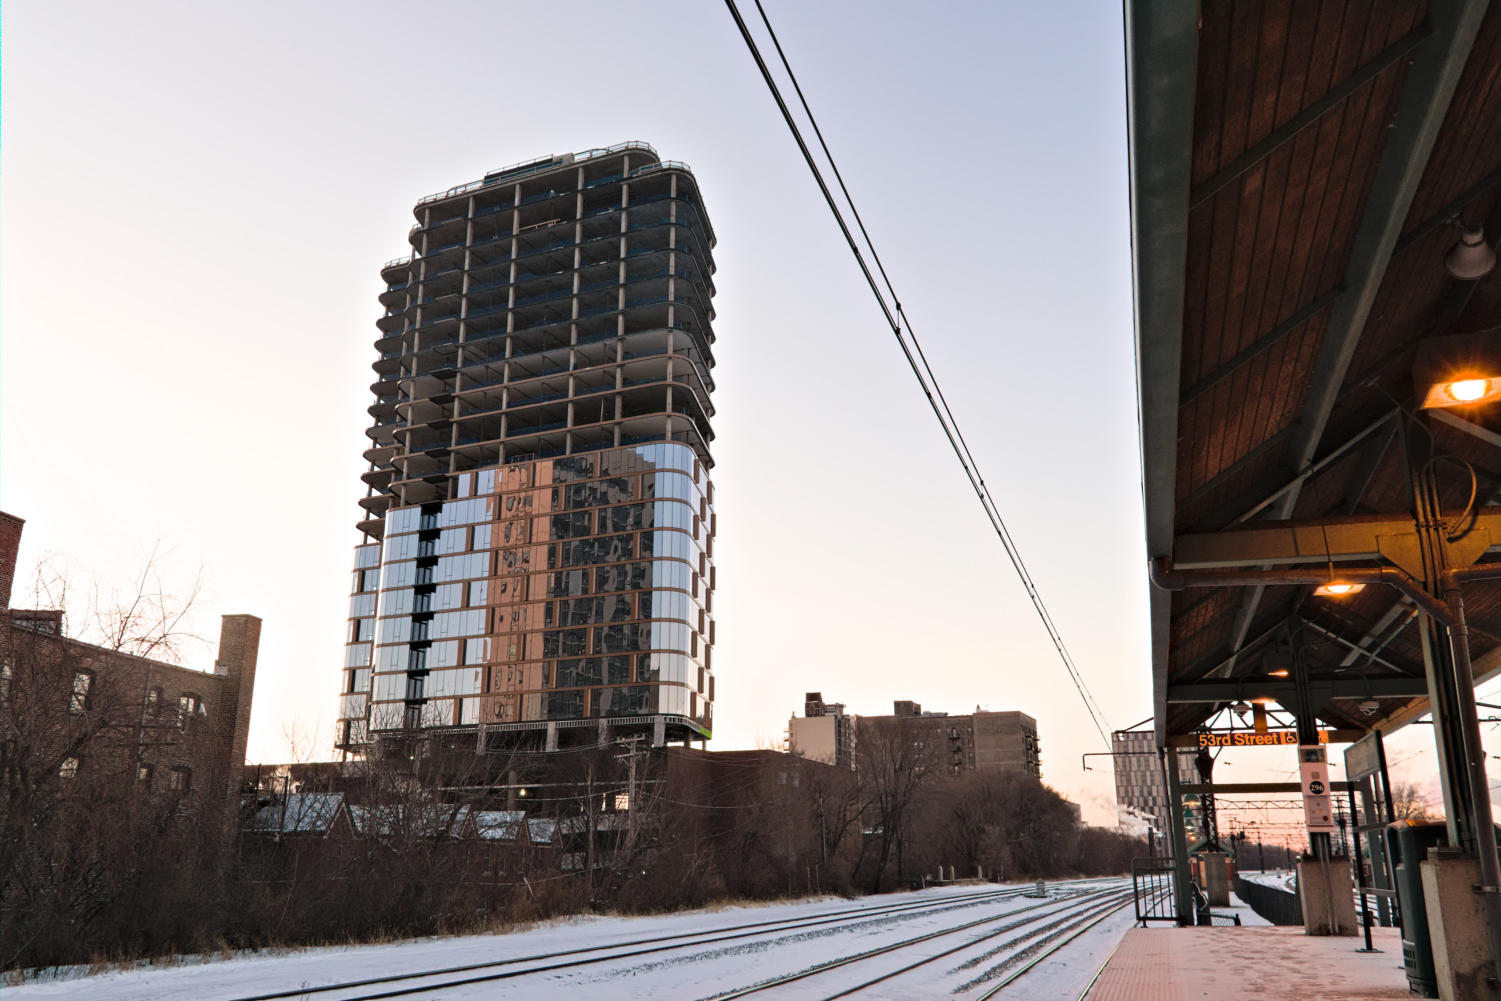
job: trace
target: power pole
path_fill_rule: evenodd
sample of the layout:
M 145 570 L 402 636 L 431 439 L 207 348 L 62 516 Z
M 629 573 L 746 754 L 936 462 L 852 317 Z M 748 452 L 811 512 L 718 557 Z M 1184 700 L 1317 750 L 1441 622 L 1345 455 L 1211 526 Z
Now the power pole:
M 627 808 L 627 829 L 626 846 L 627 852 L 633 849 L 636 835 L 637 804 L 636 795 L 637 773 L 637 759 L 640 752 L 639 744 L 644 738 L 640 734 L 626 738 L 620 738 L 616 743 L 629 745 L 628 749 L 616 753 L 617 760 L 625 759 L 628 765 Z

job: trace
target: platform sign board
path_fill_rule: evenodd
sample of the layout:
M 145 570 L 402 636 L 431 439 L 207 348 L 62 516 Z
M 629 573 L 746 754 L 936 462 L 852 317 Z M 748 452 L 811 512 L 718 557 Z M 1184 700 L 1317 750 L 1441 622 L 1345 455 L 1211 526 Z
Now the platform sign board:
M 1333 810 L 1332 790 L 1325 746 L 1318 744 L 1304 744 L 1298 748 L 1302 792 L 1305 812 L 1306 827 L 1311 832 L 1322 832 L 1333 831 L 1336 826 Z
M 1349 810 L 1354 836 L 1352 840 L 1356 865 L 1356 880 L 1364 912 L 1368 896 L 1374 898 L 1376 921 L 1383 926 L 1392 926 L 1396 920 L 1395 879 L 1387 855 L 1383 832 L 1393 818 L 1392 799 L 1381 731 L 1372 731 L 1348 747 L 1344 753 L 1346 778 L 1349 785 Z

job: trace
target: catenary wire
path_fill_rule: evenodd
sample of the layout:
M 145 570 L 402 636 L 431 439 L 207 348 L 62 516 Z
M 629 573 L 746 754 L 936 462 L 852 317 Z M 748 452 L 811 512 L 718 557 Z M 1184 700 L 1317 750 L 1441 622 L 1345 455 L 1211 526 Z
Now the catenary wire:
M 865 242 L 892 299 L 889 305 L 804 139 L 734 0 L 725 2 L 780 111 L 906 359 L 1000 541 L 1104 743 L 1109 747 L 1108 724 L 1069 652 L 1003 520 L 936 379 L 839 172 L 759 0 L 754 0 L 764 23 Z

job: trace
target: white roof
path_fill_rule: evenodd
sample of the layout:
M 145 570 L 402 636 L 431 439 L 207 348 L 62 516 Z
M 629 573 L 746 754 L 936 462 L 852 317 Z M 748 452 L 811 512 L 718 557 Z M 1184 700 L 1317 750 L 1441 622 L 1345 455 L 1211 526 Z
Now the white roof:
M 515 840 L 519 833 L 520 827 L 525 818 L 525 811 L 490 811 L 478 810 L 473 812 L 476 834 L 479 838 L 487 840 Z
M 284 801 L 273 802 L 259 808 L 247 825 L 248 830 L 273 833 L 327 833 L 345 799 L 343 793 L 294 793 L 286 796 Z

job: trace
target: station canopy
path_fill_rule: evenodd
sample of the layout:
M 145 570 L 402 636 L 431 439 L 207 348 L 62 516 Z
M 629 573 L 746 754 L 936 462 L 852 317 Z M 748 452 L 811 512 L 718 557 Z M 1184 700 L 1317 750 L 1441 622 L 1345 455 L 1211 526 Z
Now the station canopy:
M 1138 0 L 1127 3 L 1129 144 L 1142 454 L 1148 553 L 1158 567 L 1293 566 L 1336 569 L 1390 565 L 1392 537 L 1414 531 L 1409 456 L 1414 445 L 1463 459 L 1475 472 L 1474 524 L 1492 540 L 1478 560 L 1501 561 L 1501 430 L 1501 404 L 1422 411 L 1414 371 L 1420 345 L 1433 337 L 1501 328 L 1501 267 L 1476 281 L 1456 278 L 1445 265 L 1465 226 L 1481 226 L 1492 247 L 1501 233 L 1501 3 L 1205 2 Z M 1425 669 L 1416 606 L 1392 586 L 1370 586 L 1337 600 L 1317 595 L 1313 584 L 1151 588 L 1151 636 L 1156 737 L 1190 732 L 1232 703 L 1287 692 L 1279 674 L 1296 659 L 1317 691 L 1317 717 L 1341 730 L 1386 729 L 1412 719 L 1427 707 Z M 1464 588 L 1477 680 L 1501 668 L 1501 580 Z M 1473 485 L 1462 463 L 1449 462 L 1439 477 L 1444 512 L 1463 511 Z

